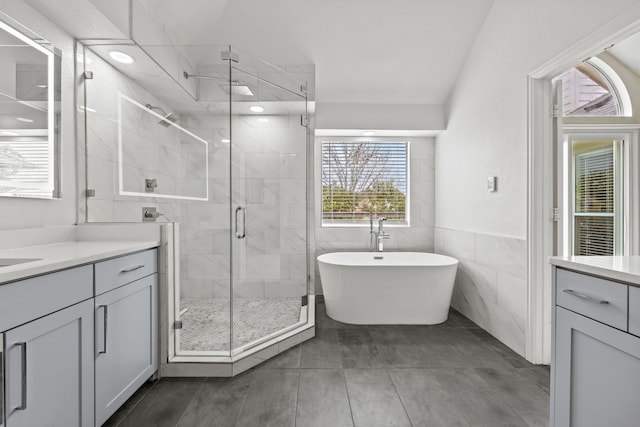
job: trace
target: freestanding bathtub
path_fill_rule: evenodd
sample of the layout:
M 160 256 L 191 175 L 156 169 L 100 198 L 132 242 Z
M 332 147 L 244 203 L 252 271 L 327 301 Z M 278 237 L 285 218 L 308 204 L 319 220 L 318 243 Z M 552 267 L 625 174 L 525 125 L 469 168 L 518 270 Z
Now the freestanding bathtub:
M 336 321 L 352 324 L 438 324 L 447 320 L 458 263 L 458 259 L 438 254 L 415 252 L 336 252 L 317 256 L 327 314 Z

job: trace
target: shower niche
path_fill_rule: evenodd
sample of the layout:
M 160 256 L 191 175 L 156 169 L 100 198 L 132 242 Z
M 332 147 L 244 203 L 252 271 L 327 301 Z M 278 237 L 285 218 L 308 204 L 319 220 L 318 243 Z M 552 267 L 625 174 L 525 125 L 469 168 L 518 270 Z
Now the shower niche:
M 310 179 L 310 93 L 314 77 L 313 66 L 275 67 L 225 46 L 111 45 L 102 42 L 96 45 L 78 43 L 79 113 L 84 152 L 79 160 L 86 165 L 86 189 L 81 214 L 87 222 L 142 222 L 141 209 L 155 208 L 158 221 L 169 223 L 166 246 L 172 249 L 161 282 L 161 375 L 234 375 L 314 335 L 313 297 L 310 293 Z M 115 50 L 133 59 L 128 63 L 120 63 L 110 54 Z

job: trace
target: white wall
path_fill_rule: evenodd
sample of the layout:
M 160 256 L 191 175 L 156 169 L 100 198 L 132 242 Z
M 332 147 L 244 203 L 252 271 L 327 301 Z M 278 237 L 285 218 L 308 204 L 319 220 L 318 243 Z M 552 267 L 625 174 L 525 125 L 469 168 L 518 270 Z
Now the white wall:
M 527 73 L 574 44 L 604 23 L 637 4 L 637 0 L 616 0 L 608 2 L 597 0 L 568 0 L 560 2 L 553 0 L 529 1 L 496 0 L 489 14 L 451 95 L 447 110 L 448 116 L 447 131 L 438 136 L 436 147 L 436 227 L 443 229 L 526 241 L 527 219 Z M 514 341 L 490 324 L 483 325 L 483 319 L 496 318 L 496 308 L 487 305 L 466 309 L 454 302 L 454 306 L 507 343 Z M 463 295 L 461 299 L 482 301 L 492 298 L 482 285 L 466 288 L 477 295 Z M 487 193 L 486 180 L 488 176 L 498 176 L 498 192 Z M 526 288 L 520 286 L 521 290 L 507 293 L 516 301 L 526 300 Z M 506 314 L 517 315 L 518 305 L 505 303 L 502 307 Z M 436 238 L 436 250 L 446 248 Z M 447 239 L 455 239 L 455 233 L 447 233 Z M 463 260 L 460 269 L 470 268 Z M 517 351 L 522 352 L 521 347 L 512 345 Z M 518 337 L 516 341 L 522 343 L 524 337 Z
M 316 107 L 315 117 L 317 129 L 369 129 L 392 130 L 417 130 L 440 131 L 445 129 L 445 114 L 443 105 L 411 104 L 372 104 L 350 103 L 319 103 Z
M 436 225 L 443 228 L 458 229 L 522 238 L 526 236 L 526 206 L 527 94 L 526 77 L 529 72 L 563 50 L 574 44 L 602 24 L 638 2 L 634 0 L 618 0 L 604 3 L 598 0 L 526 1 L 496 0 L 479 35 L 452 94 L 449 104 L 447 130 L 438 137 L 436 163 Z M 498 193 L 486 193 L 486 178 L 491 175 L 498 175 Z
M 20 0 L 0 0 L 0 18 L 10 23 L 6 16 L 10 17 L 52 43 L 62 51 L 62 64 L 61 131 L 61 170 L 62 177 L 61 199 L 51 200 L 0 198 L 0 229 L 11 229 L 76 224 L 76 155 L 74 105 L 74 43 L 72 37 Z

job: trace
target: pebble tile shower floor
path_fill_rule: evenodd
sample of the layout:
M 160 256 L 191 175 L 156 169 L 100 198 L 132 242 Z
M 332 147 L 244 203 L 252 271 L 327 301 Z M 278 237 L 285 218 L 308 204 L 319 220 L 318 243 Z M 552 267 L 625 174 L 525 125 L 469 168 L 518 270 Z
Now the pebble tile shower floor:
M 210 299 L 181 299 L 180 306 L 182 312 L 181 319 L 184 325 L 181 331 L 180 350 L 199 351 L 230 351 L 230 300 L 226 298 L 212 298 Z M 234 347 L 240 347 L 295 324 L 300 320 L 301 298 L 272 298 L 250 299 L 238 298 L 234 299 L 233 322 Z
M 167 378 L 147 383 L 104 425 L 111 426 L 256 426 L 319 426 L 323 427 L 356 426 L 370 427 L 387 425 L 402 426 L 547 426 L 549 413 L 549 367 L 532 365 L 459 313 L 451 311 L 448 322 L 433 326 L 353 326 L 334 321 L 326 316 L 323 303 L 316 308 L 316 337 L 234 378 Z

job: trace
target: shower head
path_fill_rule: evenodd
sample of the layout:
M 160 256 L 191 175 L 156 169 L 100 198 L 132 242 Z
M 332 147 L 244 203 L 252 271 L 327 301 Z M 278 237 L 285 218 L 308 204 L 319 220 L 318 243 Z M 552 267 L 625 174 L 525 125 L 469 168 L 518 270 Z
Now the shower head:
M 151 105 L 152 104 L 147 104 L 144 106 L 150 110 L 155 111 L 153 110 L 159 111 L 162 113 L 162 117 L 160 121 L 158 123 L 163 126 L 165 127 L 169 127 L 169 126 L 177 121 L 177 117 L 174 116 L 173 112 L 171 112 L 167 113 L 163 108 Z

